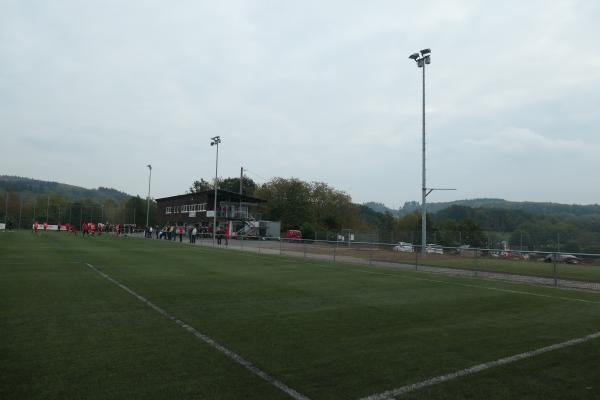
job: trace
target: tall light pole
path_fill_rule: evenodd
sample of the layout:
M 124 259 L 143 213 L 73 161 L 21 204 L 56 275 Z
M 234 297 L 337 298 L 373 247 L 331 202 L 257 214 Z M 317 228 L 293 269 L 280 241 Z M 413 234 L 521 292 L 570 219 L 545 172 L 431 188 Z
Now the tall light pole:
M 213 248 L 216 244 L 216 231 L 217 209 L 217 201 L 218 179 L 218 165 L 219 145 L 221 142 L 220 136 L 216 136 L 211 138 L 211 146 L 216 146 L 216 159 L 215 170 L 214 193 L 214 202 L 213 225 Z
M 417 53 L 413 53 L 409 58 L 414 60 L 417 64 L 418 68 L 422 68 L 422 197 L 421 216 L 422 220 L 421 239 L 421 253 L 424 257 L 426 253 L 426 234 L 427 230 L 426 223 L 426 198 L 427 194 L 426 179 L 426 155 L 425 124 L 425 65 L 430 64 L 430 59 L 431 49 L 424 49 Z
M 150 199 L 151 179 L 151 175 L 152 167 L 149 163 L 147 166 L 149 170 L 149 180 L 148 187 L 147 206 L 147 210 L 146 227 L 150 226 L 149 225 L 149 205 Z

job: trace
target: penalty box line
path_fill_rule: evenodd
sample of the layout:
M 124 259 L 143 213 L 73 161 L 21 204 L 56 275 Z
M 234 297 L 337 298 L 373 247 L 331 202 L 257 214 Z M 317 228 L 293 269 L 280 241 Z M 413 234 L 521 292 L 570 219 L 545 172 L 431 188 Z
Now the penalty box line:
M 242 366 L 257 376 L 284 392 L 291 397 L 297 400 L 310 400 L 309 398 L 301 394 L 259 368 L 252 363 L 233 351 L 223 346 L 213 339 L 197 330 L 186 323 L 170 314 L 166 311 L 102 271 L 89 263 L 83 263 L 89 268 L 102 277 L 119 287 L 139 300 L 166 318 L 172 321 L 193 335 L 198 339 L 207 344 L 238 364 Z
M 596 332 L 589 335 L 555 344 L 530 351 L 499 359 L 494 361 L 484 363 L 443 375 L 435 377 L 416 383 L 408 385 L 381 393 L 368 396 L 359 400 L 392 400 L 397 397 L 422 388 L 435 385 L 496 367 L 508 364 L 525 359 L 530 358 L 549 352 L 581 344 L 600 337 L 600 332 Z

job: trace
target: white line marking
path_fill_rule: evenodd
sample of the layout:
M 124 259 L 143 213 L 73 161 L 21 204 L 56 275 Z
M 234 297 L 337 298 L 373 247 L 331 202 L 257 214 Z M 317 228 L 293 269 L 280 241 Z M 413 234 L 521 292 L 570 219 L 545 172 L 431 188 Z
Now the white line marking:
M 121 288 L 165 317 L 171 320 L 194 336 L 225 355 L 232 360 L 241 365 L 254 374 L 278 388 L 296 400 L 310 400 L 309 398 L 301 394 L 257 367 L 249 361 L 236 353 L 228 349 L 208 336 L 200 332 L 191 326 L 171 315 L 164 310 L 110 276 L 88 263 L 84 264 L 104 278 Z
M 533 357 L 545 353 L 564 348 L 584 343 L 600 337 L 600 331 L 580 338 L 573 339 L 541 348 L 485 363 L 474 366 L 448 374 L 435 377 L 413 384 L 408 385 L 381 393 L 362 398 L 359 400 L 391 400 L 398 396 L 426 387 L 431 386 L 461 377 L 466 376 L 492 368 L 511 363 L 524 359 Z

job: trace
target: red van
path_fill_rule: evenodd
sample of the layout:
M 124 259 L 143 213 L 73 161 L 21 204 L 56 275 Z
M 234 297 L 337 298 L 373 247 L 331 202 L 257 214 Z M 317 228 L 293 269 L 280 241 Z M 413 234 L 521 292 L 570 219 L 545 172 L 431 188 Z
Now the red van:
M 302 232 L 299 230 L 289 230 L 286 232 L 285 239 L 291 239 L 302 240 Z

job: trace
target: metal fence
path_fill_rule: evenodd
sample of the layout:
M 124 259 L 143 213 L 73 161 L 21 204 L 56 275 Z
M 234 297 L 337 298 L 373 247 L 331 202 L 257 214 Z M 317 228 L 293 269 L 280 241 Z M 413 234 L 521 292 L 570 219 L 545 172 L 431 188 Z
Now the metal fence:
M 250 237 L 242 239 L 226 239 L 222 237 L 216 247 L 265 254 L 299 257 L 307 259 L 332 262 L 382 266 L 396 268 L 402 270 L 413 270 L 473 277 L 481 277 L 542 285 L 566 287 L 593 290 L 600 290 L 600 254 L 509 250 L 493 248 L 462 246 L 427 246 L 424 255 L 421 251 L 421 246 L 392 244 L 375 242 L 339 241 Z M 204 235 L 196 238 L 193 243 L 202 246 L 213 246 L 212 236 Z M 181 238 L 174 236 L 172 240 L 190 243 L 189 237 L 185 235 Z
M 427 233 L 427 243 L 440 244 L 447 247 L 459 247 L 463 245 L 469 245 L 474 247 L 489 248 L 514 249 L 521 251 L 543 251 L 547 252 L 562 251 L 567 252 L 600 253 L 600 232 L 587 231 L 583 232 L 541 230 L 491 231 L 485 231 L 473 232 L 446 230 L 432 230 Z M 339 232 L 312 232 L 304 239 L 317 240 L 353 242 L 374 242 L 388 244 L 396 244 L 400 242 L 421 243 L 421 231 L 387 231 L 357 232 L 346 229 Z
M 145 220 L 136 222 L 136 209 L 114 205 L 103 206 L 95 204 L 54 202 L 49 199 L 36 198 L 24 199 L 5 195 L 0 198 L 0 221 L 6 224 L 7 228 L 30 228 L 33 222 L 46 222 L 50 224 L 70 224 L 79 227 L 85 222 L 99 223 L 104 222 L 135 225 L 136 223 L 145 225 Z

